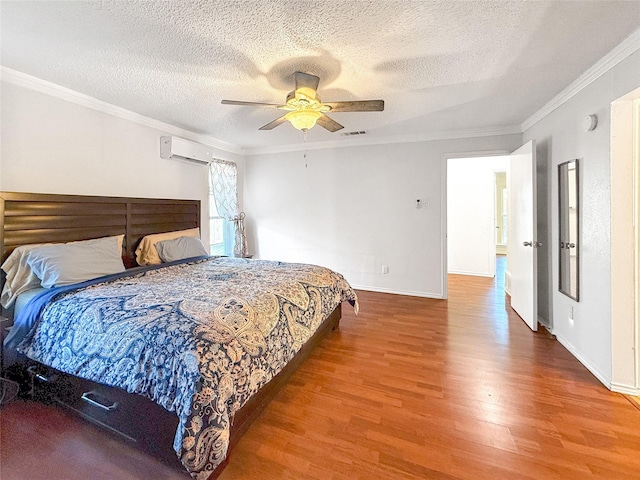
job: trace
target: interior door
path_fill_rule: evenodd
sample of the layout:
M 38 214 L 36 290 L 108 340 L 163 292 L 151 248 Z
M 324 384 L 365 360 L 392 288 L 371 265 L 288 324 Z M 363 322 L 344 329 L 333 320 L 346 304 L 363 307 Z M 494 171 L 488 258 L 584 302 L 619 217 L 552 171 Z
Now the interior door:
M 537 296 L 537 250 L 542 244 L 537 241 L 536 214 L 536 182 L 535 141 L 532 140 L 513 152 L 510 157 L 509 174 L 508 255 L 508 269 L 510 273 L 511 306 L 533 331 L 537 331 L 538 321 Z

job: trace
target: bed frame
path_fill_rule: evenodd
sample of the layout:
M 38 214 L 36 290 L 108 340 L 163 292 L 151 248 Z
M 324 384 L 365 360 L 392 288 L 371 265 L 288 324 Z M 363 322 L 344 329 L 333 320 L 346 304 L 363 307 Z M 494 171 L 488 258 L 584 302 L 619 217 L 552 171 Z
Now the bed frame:
M 124 234 L 123 261 L 127 267 L 135 266 L 135 249 L 142 238 L 149 234 L 200 227 L 200 200 L 182 200 L 43 194 L 0 192 L 0 217 L 3 221 L 0 231 L 0 257 L 3 262 L 17 246 L 34 243 L 64 242 Z M 27 372 L 33 386 L 32 392 L 38 399 L 59 404 L 168 463 L 184 470 L 171 446 L 178 421 L 176 416 L 144 397 L 68 375 L 22 357 L 21 363 L 14 367 L 21 373 Z M 234 416 L 230 434 L 229 454 L 243 434 L 293 373 L 323 338 L 339 325 L 342 306 L 338 306 L 286 367 L 249 400 Z M 212 472 L 209 480 L 216 479 L 228 462 L 228 458 Z
M 125 234 L 123 245 L 123 258 L 127 267 L 135 266 L 134 250 L 144 235 L 200 227 L 200 200 L 180 200 L 41 194 L 0 192 L 0 215 L 4 219 L 3 227 L 0 231 L 1 258 L 3 262 L 16 246 L 34 243 L 64 242 Z

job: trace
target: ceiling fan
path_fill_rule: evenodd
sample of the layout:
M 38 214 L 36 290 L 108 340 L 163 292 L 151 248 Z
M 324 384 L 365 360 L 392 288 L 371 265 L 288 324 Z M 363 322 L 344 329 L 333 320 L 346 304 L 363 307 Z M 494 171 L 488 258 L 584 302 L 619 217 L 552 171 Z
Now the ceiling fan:
M 295 89 L 288 93 L 285 104 L 277 104 L 228 100 L 222 100 L 222 104 L 265 107 L 277 108 L 288 112 L 275 120 L 263 126 L 258 130 L 270 130 L 288 121 L 296 128 L 305 132 L 317 123 L 332 133 L 345 127 L 326 115 L 327 112 L 351 112 L 384 111 L 384 100 L 378 100 L 329 102 L 322 102 L 317 93 L 317 88 L 320 80 L 317 76 L 301 72 L 294 72 Z

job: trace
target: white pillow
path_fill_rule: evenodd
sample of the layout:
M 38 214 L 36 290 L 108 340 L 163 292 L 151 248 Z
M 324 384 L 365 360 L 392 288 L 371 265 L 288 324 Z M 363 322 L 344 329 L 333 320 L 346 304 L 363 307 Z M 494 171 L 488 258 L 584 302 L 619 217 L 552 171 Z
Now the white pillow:
M 29 290 L 40 287 L 40 280 L 27 263 L 27 258 L 28 254 L 32 249 L 50 244 L 34 244 L 16 247 L 2 265 L 1 268 L 6 274 L 5 284 L 0 297 L 0 304 L 5 308 L 10 308 L 18 295 Z
M 199 228 L 194 228 L 192 229 L 147 235 L 141 241 L 135 252 L 138 265 L 154 265 L 161 264 L 162 262 L 155 247 L 155 244 L 160 241 L 173 239 L 184 236 L 195 237 L 200 238 L 200 232 Z
M 124 271 L 125 269 L 121 256 L 121 246 L 119 250 L 118 237 L 106 237 L 97 239 L 63 244 L 57 244 L 32 248 L 27 255 L 27 263 L 40 280 L 43 287 L 47 288 L 78 283 L 95 278 Z
M 6 273 L 6 280 L 0 298 L 0 304 L 5 308 L 10 308 L 19 294 L 41 286 L 40 280 L 27 263 L 27 258 L 28 254 L 32 249 L 43 246 L 56 245 L 52 243 L 47 243 L 43 244 L 33 244 L 20 246 L 16 247 L 5 261 L 0 268 Z M 115 238 L 117 242 L 119 255 L 121 256 L 124 234 L 116 236 L 104 238 Z M 67 242 L 70 244 L 79 242 Z
M 169 262 L 189 258 L 207 255 L 209 254 L 199 238 L 195 237 L 183 236 L 175 239 L 159 241 L 154 245 L 162 262 Z

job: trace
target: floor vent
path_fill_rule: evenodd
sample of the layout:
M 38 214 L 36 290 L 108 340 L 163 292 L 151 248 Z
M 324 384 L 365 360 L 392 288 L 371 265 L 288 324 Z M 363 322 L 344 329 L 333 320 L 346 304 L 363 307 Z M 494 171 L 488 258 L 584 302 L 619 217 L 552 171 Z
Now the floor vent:
M 364 135 L 368 132 L 364 131 L 353 131 L 351 132 L 347 132 L 340 134 L 343 136 L 349 136 L 360 135 Z

